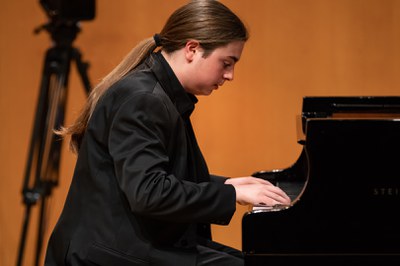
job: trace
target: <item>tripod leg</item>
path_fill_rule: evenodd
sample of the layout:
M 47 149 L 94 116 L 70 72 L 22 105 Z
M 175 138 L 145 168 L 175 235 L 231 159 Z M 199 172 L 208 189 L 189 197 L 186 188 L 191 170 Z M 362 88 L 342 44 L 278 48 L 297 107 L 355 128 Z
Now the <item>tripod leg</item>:
M 91 86 L 90 81 L 88 77 L 87 70 L 89 66 L 90 65 L 86 62 L 84 62 L 81 60 L 82 56 L 80 52 L 77 48 L 73 48 L 73 52 L 72 57 L 74 58 L 77 65 L 77 68 L 81 78 L 83 84 L 87 94 L 89 94 L 91 89 Z
M 57 64 L 53 61 L 49 82 L 49 102 L 46 119 L 47 123 L 47 127 L 45 128 L 44 137 L 42 141 L 43 145 L 43 158 L 46 158 L 47 163 L 41 165 L 41 185 L 43 193 L 42 199 L 40 207 L 40 211 L 37 235 L 36 258 L 36 266 L 39 265 L 42 249 L 47 219 L 46 206 L 53 187 L 58 185 L 59 173 L 59 168 L 61 153 L 62 141 L 58 140 L 53 130 L 61 127 L 64 122 L 66 102 L 68 77 L 70 67 L 71 55 L 71 49 L 59 49 L 57 52 Z
M 23 255 L 26 241 L 26 237 L 27 235 L 29 222 L 31 210 L 31 205 L 27 205 L 25 211 L 24 220 L 22 229 L 22 233 L 19 247 L 19 251 L 17 261 L 17 266 L 22 265 Z
M 46 218 L 45 220 L 46 214 L 46 208 L 47 198 L 43 198 L 40 205 L 40 211 L 39 218 L 38 231 L 36 251 L 35 264 L 36 266 L 40 265 L 40 260 L 42 252 L 43 240 L 44 240 L 43 237 L 45 232 L 46 224 Z
M 37 187 L 39 177 L 38 164 L 40 164 L 40 155 L 41 137 L 43 134 L 44 121 L 43 117 L 47 109 L 48 85 L 48 61 L 49 50 L 48 52 L 45 61 L 39 96 L 37 106 L 32 134 L 30 142 L 30 146 L 26 168 L 22 192 L 23 196 L 23 202 L 26 206 L 25 214 L 19 248 L 17 266 L 22 265 L 24 252 L 32 207 L 40 198 L 40 192 Z
M 36 266 L 39 262 L 43 238 L 45 215 L 45 210 L 44 206 L 47 198 L 51 193 L 52 187 L 58 184 L 58 172 L 60 157 L 61 141 L 57 141 L 56 137 L 53 132 L 53 128 L 59 128 L 64 122 L 67 77 L 69 72 L 70 60 L 70 50 L 66 50 L 55 47 L 47 51 L 44 67 L 39 100 L 37 109 L 25 177 L 23 190 L 24 198 L 24 202 L 27 206 L 25 220 L 23 226 L 17 265 L 21 265 L 23 259 L 23 255 L 29 223 L 31 208 L 38 200 L 42 200 L 38 229 L 36 253 Z

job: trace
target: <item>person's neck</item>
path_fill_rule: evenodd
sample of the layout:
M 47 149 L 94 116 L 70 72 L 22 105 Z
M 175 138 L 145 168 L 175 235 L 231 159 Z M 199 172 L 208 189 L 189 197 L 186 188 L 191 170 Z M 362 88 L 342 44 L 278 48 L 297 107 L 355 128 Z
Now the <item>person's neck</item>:
M 185 77 L 184 79 L 184 73 L 183 69 L 184 63 L 182 60 L 184 60 L 181 55 L 180 56 L 179 50 L 171 53 L 166 53 L 166 52 L 162 50 L 161 53 L 173 71 L 179 81 L 184 88 L 185 88 L 184 83 Z

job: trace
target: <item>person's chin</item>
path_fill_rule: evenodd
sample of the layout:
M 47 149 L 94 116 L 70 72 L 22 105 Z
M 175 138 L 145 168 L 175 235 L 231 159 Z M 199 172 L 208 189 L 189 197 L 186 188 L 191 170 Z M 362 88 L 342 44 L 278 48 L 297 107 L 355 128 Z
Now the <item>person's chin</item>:
M 203 94 L 206 96 L 211 95 L 214 90 L 215 89 L 211 89 L 209 90 Z
M 218 90 L 219 86 L 217 85 L 214 86 L 214 87 L 210 89 L 208 95 L 210 95 L 214 90 Z
M 204 89 L 204 88 L 200 90 L 198 90 L 195 94 L 195 95 L 200 96 L 207 96 L 211 94 L 212 94 L 213 91 L 218 89 L 218 86 L 214 87 L 208 89 Z

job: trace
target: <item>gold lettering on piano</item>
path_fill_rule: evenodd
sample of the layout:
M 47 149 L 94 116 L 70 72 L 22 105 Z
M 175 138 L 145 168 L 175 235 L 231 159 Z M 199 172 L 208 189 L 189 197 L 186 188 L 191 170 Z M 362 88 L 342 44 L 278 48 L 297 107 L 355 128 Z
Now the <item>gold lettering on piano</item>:
M 376 196 L 400 196 L 400 188 L 396 187 L 377 187 L 373 189 L 373 195 Z

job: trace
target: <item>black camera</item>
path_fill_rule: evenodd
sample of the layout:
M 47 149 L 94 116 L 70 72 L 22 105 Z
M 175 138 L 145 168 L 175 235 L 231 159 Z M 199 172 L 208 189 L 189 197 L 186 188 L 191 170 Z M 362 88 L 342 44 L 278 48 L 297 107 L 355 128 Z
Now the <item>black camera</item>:
M 85 20 L 93 20 L 95 16 L 95 0 L 40 0 L 40 3 L 43 7 L 47 13 L 47 14 L 52 20 L 61 21 L 75 22 Z

